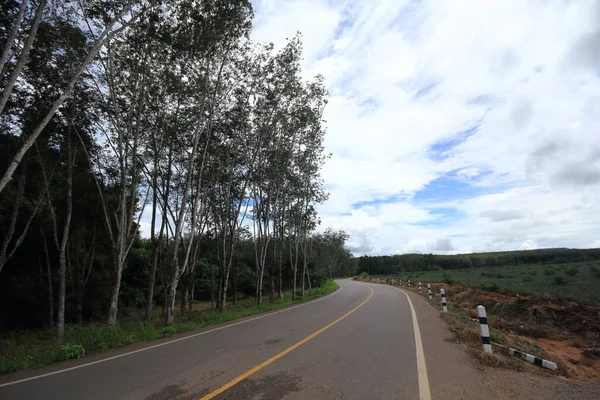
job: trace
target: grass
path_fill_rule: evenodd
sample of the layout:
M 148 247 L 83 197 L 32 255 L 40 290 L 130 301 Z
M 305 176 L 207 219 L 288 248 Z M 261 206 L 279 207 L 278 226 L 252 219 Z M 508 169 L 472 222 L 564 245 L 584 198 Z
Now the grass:
M 221 313 L 213 309 L 192 311 L 184 316 L 178 315 L 174 324 L 165 327 L 161 324 L 159 315 L 151 322 L 144 322 L 139 313 L 128 313 L 120 318 L 118 324 L 111 326 L 97 322 L 81 324 L 66 324 L 63 343 L 55 341 L 53 330 L 9 332 L 0 337 L 0 373 L 6 373 L 55 363 L 69 358 L 79 358 L 86 354 L 98 353 L 113 348 L 123 347 L 130 344 L 164 337 L 183 332 L 233 320 L 311 300 L 334 292 L 338 287 L 334 281 L 328 281 L 324 286 L 312 290 L 311 294 L 293 301 L 290 293 L 283 299 L 256 305 L 254 299 L 245 299 L 234 305 L 229 303 L 225 311 Z
M 460 283 L 497 292 L 512 292 L 542 296 L 553 295 L 568 299 L 575 300 L 592 305 L 600 306 L 600 298 L 597 294 L 597 288 L 600 283 L 600 262 L 586 262 L 540 265 L 511 265 L 465 269 L 426 271 L 403 273 L 396 276 L 405 281 L 409 279 L 413 281 Z

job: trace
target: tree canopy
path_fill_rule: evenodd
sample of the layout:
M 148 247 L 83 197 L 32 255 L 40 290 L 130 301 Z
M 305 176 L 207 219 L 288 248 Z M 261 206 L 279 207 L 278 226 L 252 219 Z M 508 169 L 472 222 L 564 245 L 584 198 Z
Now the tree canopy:
M 165 325 L 173 322 L 177 300 L 185 313 L 195 300 L 212 300 L 217 309 L 224 310 L 228 301 L 236 301 L 238 295 L 274 299 L 290 288 L 295 297 L 331 278 L 354 273 L 356 264 L 344 246 L 347 234 L 332 230 L 318 230 L 317 205 L 327 200 L 320 172 L 327 158 L 323 145 L 326 128 L 322 117 L 328 94 L 322 77 L 302 78 L 302 41 L 300 33 L 277 50 L 273 45 L 250 41 L 253 12 L 247 0 L 164 1 L 84 0 L 8 0 L 0 5 L 0 302 L 0 329 L 54 326 L 60 338 L 65 323 L 104 319 L 109 324 L 115 324 L 122 307 L 140 308 L 148 319 L 160 308 Z

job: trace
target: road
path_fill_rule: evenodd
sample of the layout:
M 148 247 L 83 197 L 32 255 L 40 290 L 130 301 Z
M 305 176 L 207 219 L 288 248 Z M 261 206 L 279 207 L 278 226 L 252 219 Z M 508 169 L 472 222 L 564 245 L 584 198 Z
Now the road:
M 477 370 L 468 360 L 461 347 L 443 340 L 449 333 L 437 310 L 415 293 L 407 294 L 390 286 L 374 285 L 342 280 L 340 291 L 316 301 L 276 312 L 149 343 L 141 344 L 32 371 L 24 371 L 0 377 L 0 399 L 255 399 L 417 399 L 488 398 L 479 390 Z

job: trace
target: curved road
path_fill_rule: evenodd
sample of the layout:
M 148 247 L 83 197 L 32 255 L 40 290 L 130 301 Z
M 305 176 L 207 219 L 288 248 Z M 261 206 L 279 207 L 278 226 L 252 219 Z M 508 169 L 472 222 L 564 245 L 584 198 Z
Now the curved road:
M 448 336 L 447 326 L 437 317 L 439 313 L 415 293 L 406 294 L 392 287 L 341 280 L 342 289 L 325 298 L 276 312 L 149 343 L 141 344 L 44 368 L 0 376 L 0 399 L 281 399 L 422 399 L 473 396 L 460 390 L 461 385 L 476 384 L 463 352 L 442 339 Z M 421 335 L 415 334 L 412 309 L 416 309 Z

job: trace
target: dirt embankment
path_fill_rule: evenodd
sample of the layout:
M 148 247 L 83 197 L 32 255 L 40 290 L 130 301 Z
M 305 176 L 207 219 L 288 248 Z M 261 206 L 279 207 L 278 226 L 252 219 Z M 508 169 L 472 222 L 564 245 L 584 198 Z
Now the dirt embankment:
M 479 346 L 481 342 L 477 323 L 473 320 L 477 318 L 476 309 L 478 304 L 486 307 L 493 342 L 523 350 L 531 354 L 556 362 L 559 366 L 559 374 L 573 380 L 586 381 L 600 381 L 600 308 L 555 297 L 526 296 L 518 294 L 502 294 L 458 285 L 434 284 L 435 292 L 439 294 L 439 288 L 444 286 L 451 312 L 446 316 L 459 340 Z M 509 364 L 518 368 L 524 363 L 508 359 L 495 358 L 482 361 L 499 365 Z

